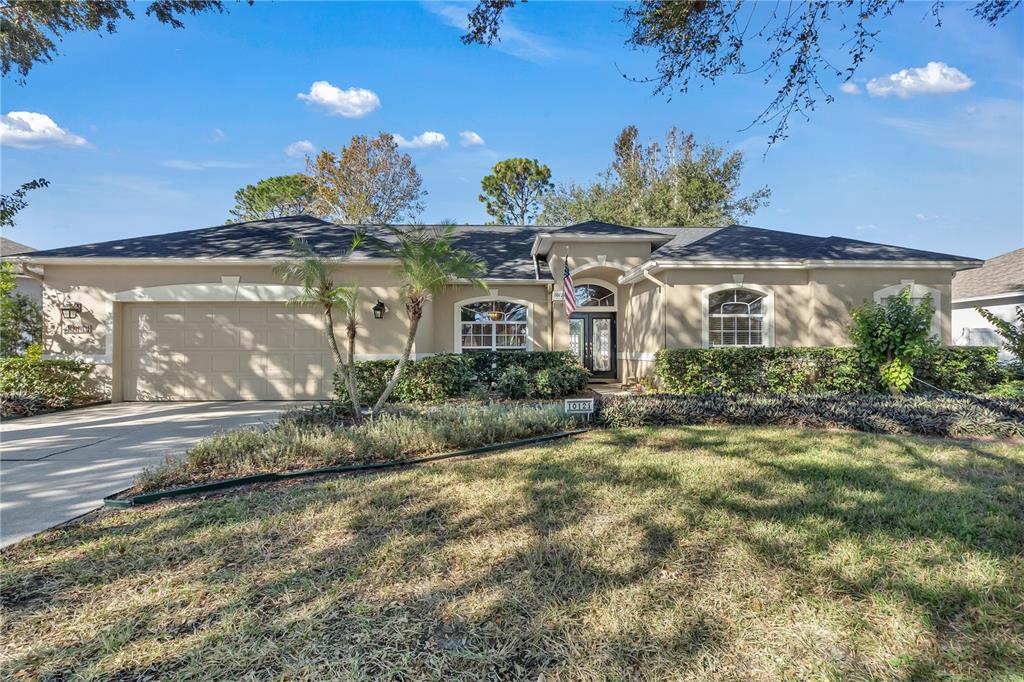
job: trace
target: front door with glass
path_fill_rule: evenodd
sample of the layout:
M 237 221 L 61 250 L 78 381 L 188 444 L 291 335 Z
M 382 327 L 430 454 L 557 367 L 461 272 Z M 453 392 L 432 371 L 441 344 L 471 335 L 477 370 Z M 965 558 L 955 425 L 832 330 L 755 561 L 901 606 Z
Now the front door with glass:
M 570 350 L 578 356 L 585 368 L 591 372 L 593 378 L 615 378 L 617 374 L 616 359 L 616 336 L 615 313 L 577 313 L 572 314 L 569 325 Z

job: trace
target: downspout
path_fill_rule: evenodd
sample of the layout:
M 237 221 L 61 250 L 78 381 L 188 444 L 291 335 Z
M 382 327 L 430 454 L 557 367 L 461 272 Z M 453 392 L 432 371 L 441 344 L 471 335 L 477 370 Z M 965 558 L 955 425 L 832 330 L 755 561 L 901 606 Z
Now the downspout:
M 652 275 L 646 268 L 642 272 L 643 277 L 658 286 L 659 297 L 661 298 L 661 314 L 662 340 L 661 349 L 667 348 L 667 297 L 665 291 L 666 284 Z
M 548 350 L 551 351 L 555 350 L 554 347 L 554 303 L 553 298 L 554 282 L 546 284 L 549 324 L 548 331 L 549 333 L 548 342 Z

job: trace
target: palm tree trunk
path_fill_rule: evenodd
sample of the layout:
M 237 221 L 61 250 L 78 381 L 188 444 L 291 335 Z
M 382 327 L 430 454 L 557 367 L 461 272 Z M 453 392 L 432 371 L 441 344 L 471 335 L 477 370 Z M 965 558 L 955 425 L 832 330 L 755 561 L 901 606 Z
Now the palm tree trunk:
M 347 385 L 353 408 L 354 419 L 356 423 L 362 422 L 362 416 L 358 390 L 354 355 L 354 351 L 356 336 L 356 329 L 352 320 L 350 320 L 347 327 L 348 349 L 347 356 Z
M 392 393 L 411 354 L 419 322 L 422 315 L 422 304 L 412 302 L 408 307 L 410 318 L 409 330 L 404 349 L 392 376 L 371 411 L 371 418 L 375 418 L 380 410 Z
M 325 318 L 328 326 L 328 341 L 338 367 L 343 366 L 343 359 L 340 352 L 335 333 L 333 315 L 331 306 L 325 306 L 324 311 Z

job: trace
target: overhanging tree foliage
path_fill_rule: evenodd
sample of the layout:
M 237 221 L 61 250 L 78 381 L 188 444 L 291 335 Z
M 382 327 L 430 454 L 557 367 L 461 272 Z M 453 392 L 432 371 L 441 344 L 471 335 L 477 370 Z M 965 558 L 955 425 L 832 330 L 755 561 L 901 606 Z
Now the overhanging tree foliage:
M 633 79 L 654 83 L 656 92 L 670 95 L 726 76 L 756 74 L 777 91 L 751 124 L 773 124 L 768 145 L 786 137 L 791 114 L 808 117 L 820 96 L 830 103 L 834 97 L 828 92 L 828 80 L 850 80 L 878 42 L 882 27 L 904 0 L 813 0 L 809 2 L 773 3 L 710 1 L 645 0 L 624 7 L 623 20 L 632 29 L 626 45 L 657 52 L 656 77 Z M 468 16 L 467 32 L 461 37 L 464 43 L 489 45 L 500 39 L 503 13 L 516 5 L 515 0 L 480 0 Z M 983 0 L 963 4 L 978 18 L 993 26 L 1020 5 L 1020 0 Z M 927 7 L 938 27 L 945 1 L 937 0 Z M 843 62 L 835 61 L 836 54 L 847 53 Z
M 14 227 L 14 219 L 17 213 L 27 207 L 28 203 L 25 197 L 28 192 L 37 189 L 49 186 L 49 181 L 43 178 L 39 178 L 34 180 L 24 183 L 16 190 L 9 195 L 4 194 L 0 196 L 0 228 L 7 228 Z
M 738 195 L 744 156 L 740 151 L 729 152 L 710 143 L 699 144 L 693 135 L 674 128 L 669 130 L 663 142 L 640 143 L 636 126 L 626 126 L 614 143 L 614 160 L 595 182 L 588 184 L 564 184 L 546 196 L 540 222 L 547 224 L 568 224 L 594 219 L 623 225 L 642 226 L 673 225 L 728 225 L 751 215 L 769 202 L 770 189 L 763 187 L 746 196 Z
M 492 173 L 483 178 L 481 184 L 482 194 L 477 198 L 485 204 L 485 210 L 494 220 L 495 224 L 515 224 L 524 225 L 532 221 L 540 209 L 543 196 L 553 188 L 550 168 L 534 159 L 520 158 L 511 158 L 497 163 L 492 169 Z
M 22 83 L 34 64 L 51 62 L 59 51 L 57 45 L 66 34 L 78 31 L 92 31 L 111 34 L 115 32 L 119 22 L 134 19 L 133 4 L 125 0 L 4 0 L 0 5 L 0 73 L 6 75 L 13 69 L 17 69 Z M 156 0 L 146 5 L 145 14 L 173 28 L 184 27 L 181 17 L 206 12 L 225 12 L 222 2 L 218 0 Z
M 310 178 L 300 173 L 291 175 L 270 177 L 238 190 L 234 195 L 235 205 L 230 212 L 229 222 L 240 222 L 269 219 L 308 213 L 312 210 L 314 184 Z

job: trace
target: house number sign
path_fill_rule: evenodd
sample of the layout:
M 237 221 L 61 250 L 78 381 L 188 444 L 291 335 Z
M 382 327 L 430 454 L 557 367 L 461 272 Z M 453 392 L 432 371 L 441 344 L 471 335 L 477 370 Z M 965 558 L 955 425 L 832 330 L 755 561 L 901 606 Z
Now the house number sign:
M 594 411 L 594 399 L 590 398 L 582 399 L 577 398 L 573 399 L 566 399 L 564 402 L 564 414 L 591 415 Z
M 93 330 L 92 325 L 86 324 L 67 324 L 63 327 L 66 334 L 91 334 Z

